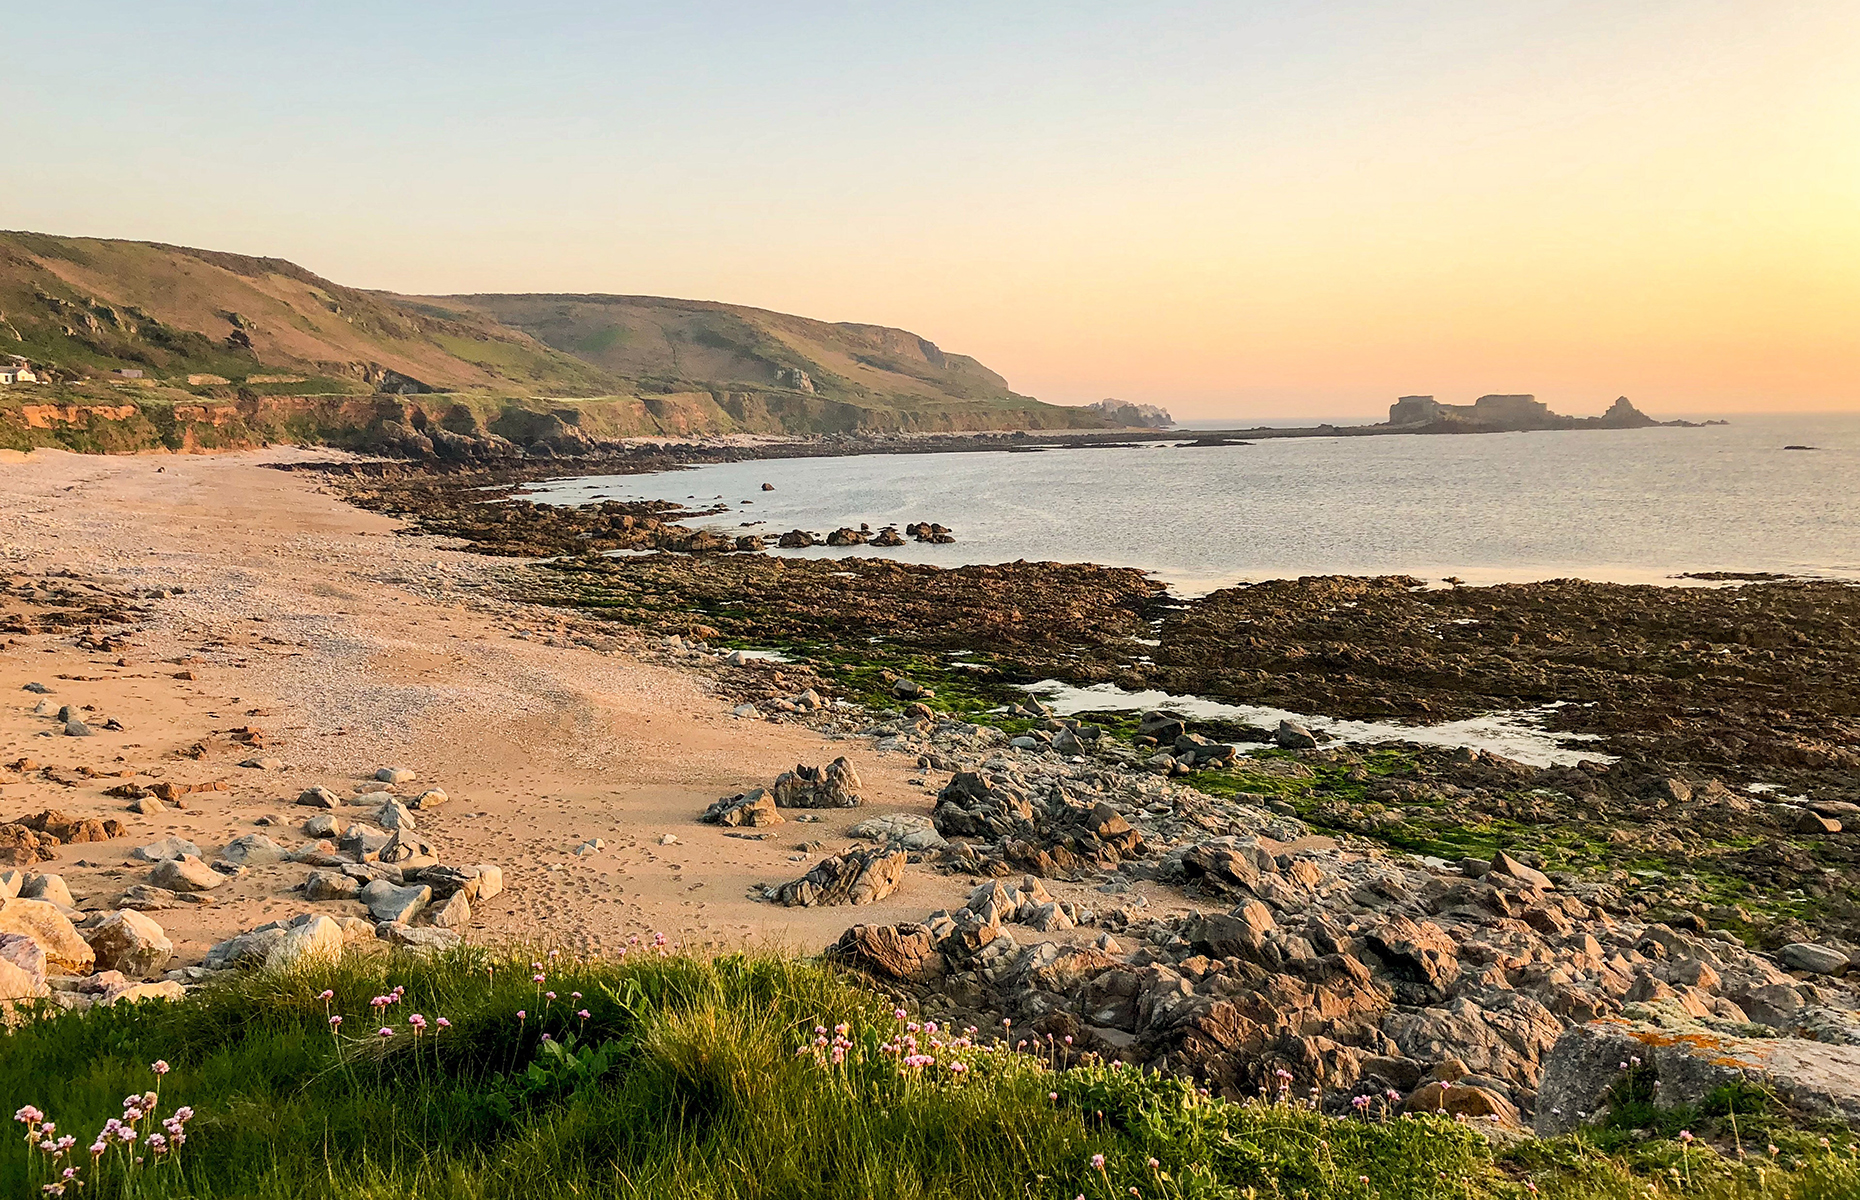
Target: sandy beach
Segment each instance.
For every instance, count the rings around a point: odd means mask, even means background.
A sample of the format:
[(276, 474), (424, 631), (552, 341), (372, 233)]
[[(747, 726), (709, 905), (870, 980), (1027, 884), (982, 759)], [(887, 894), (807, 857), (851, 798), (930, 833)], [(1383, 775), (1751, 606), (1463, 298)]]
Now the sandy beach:
[[(811, 951), (831, 942), (849, 922), (850, 909), (784, 909), (750, 897), (751, 886), (797, 878), (822, 852), (797, 849), (802, 841), (845, 849), (844, 828), (876, 813), (929, 810), (933, 794), (907, 756), (878, 754), (864, 739), (832, 740), (801, 726), (731, 716), (732, 701), (617, 628), (490, 598), (501, 578), (526, 567), (401, 534), (401, 522), (357, 510), (319, 489), (315, 475), (269, 469), (314, 453), (277, 449), (220, 456), (87, 456), (41, 451), (0, 464), (0, 573), (7, 580), (6, 612), (28, 614), (59, 586), (136, 595), (142, 614), (107, 651), (80, 648), (78, 631), (15, 633), (0, 639), (0, 761), (35, 760), (38, 770), (0, 769), (0, 815), (10, 820), (47, 810), (122, 820), (127, 832), (109, 841), (63, 845), (41, 871), (62, 873), (82, 910), (105, 908), (149, 871), (127, 855), (137, 845), (174, 835), (198, 843), (207, 859), (233, 838), (259, 831), (291, 847), (306, 842), (298, 793), (319, 784), (345, 798), (369, 790), (377, 767), (405, 764), (417, 774), (401, 794), (443, 788), (450, 802), (418, 815), (418, 831), (447, 863), (500, 865), (507, 890), (475, 911), (472, 940), (539, 938), (578, 949), (616, 949), (632, 936), (660, 931), (694, 947), (768, 942)], [(866, 807), (779, 826), (758, 842), (696, 822), (717, 797), (764, 785), (797, 763), (820, 763), (845, 753), (864, 779)], [(158, 912), (182, 965), (241, 930), (313, 907), (292, 892), (307, 868), (290, 862), (259, 867), (213, 891), (213, 903)], [(897, 894), (857, 912), (861, 921), (899, 921), (962, 902), (961, 879), (913, 870)], [(143, 816), (107, 790), (160, 783), (225, 785), (183, 796), (186, 807)], [(80, 708), (96, 736), (72, 737), (33, 708), (41, 701)], [(323, 903), (317, 911), (363, 913), (359, 902)], [(605, 848), (580, 856), (576, 848), (597, 837)], [(338, 819), (361, 819), (367, 810), (342, 807)]]

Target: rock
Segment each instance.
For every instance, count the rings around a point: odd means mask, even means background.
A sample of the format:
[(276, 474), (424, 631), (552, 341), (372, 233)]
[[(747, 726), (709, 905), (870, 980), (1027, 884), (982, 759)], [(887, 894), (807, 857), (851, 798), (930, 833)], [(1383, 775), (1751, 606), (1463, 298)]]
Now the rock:
[(227, 877), (216, 871), (194, 855), (189, 854), (176, 858), (168, 858), (157, 863), (149, 878), (150, 884), (176, 892), (196, 892), (212, 890), (225, 882)]
[(43, 683), (34, 681), (23, 685), (23, 690), (33, 693), (43, 695), (52, 693), (52, 689)]
[(1810, 811), (1804, 810), (1797, 816), (1794, 828), (1795, 832), (1802, 834), (1836, 834), (1841, 832), (1843, 827), (1839, 820)]
[(166, 808), (162, 801), (150, 795), (136, 798), (127, 806), (127, 810), (142, 815), (156, 815), (162, 813)]
[(1781, 947), (1776, 956), (1789, 968), (1822, 975), (1837, 975), (1846, 970), (1850, 963), (1848, 956), (1832, 948), (1812, 943), (1792, 943)]
[(799, 765), (792, 771), (782, 773), (773, 786), (774, 801), (778, 807), (812, 809), (857, 807), (863, 802), (860, 794), (861, 782), (851, 763), (843, 755), (823, 768)]
[(370, 820), (384, 830), (395, 831), (403, 830), (412, 831), (416, 828), (416, 821), (409, 809), (397, 800), (391, 799), (384, 803), (374, 812), (370, 814)]
[(928, 927), (915, 924), (889, 926), (861, 924), (847, 929), (825, 955), (829, 959), (880, 978), (920, 983), (942, 976), (946, 968), (945, 959), (936, 949), (935, 940)]
[(19, 894), (25, 879), (25, 874), (16, 869), (0, 870), (0, 901), (16, 898)]
[(1465, 1085), (1437, 1081), (1424, 1084), (1406, 1098), (1402, 1111), (1414, 1113), (1443, 1113), (1450, 1116), (1485, 1122), (1491, 1121), (1513, 1127), (1523, 1127), (1522, 1115), (1511, 1101), (1494, 1090), (1479, 1086)]
[(269, 953), (285, 936), (287, 929), (284, 923), (274, 921), (214, 945), (206, 953), (202, 965), (211, 970), (227, 969), (237, 967), (259, 967), (265, 965)]
[(66, 721), (63, 732), (66, 736), (75, 737), (89, 737), (95, 735), (95, 731), (83, 721), (74, 717)]
[(578, 846), (574, 852), (578, 856), (590, 856), (604, 850), (606, 845), (603, 839), (597, 838), (588, 839)]
[(1521, 863), (1502, 851), (1494, 855), (1489, 868), (1490, 873), (1503, 874), (1522, 881), (1541, 890), (1548, 891), (1554, 889), (1554, 884), (1545, 874)]
[(1404, 990), (1399, 984), (1410, 984), (1414, 993), (1409, 1002), (1425, 1003), (1443, 1000), (1459, 972), (1456, 943), (1438, 926), (1431, 922), (1418, 922), (1397, 914), (1366, 935), (1365, 940), (1399, 982), (1396, 993), (1400, 999)]
[(730, 827), (759, 827), (782, 823), (784, 819), (778, 810), (775, 797), (760, 788), (749, 792), (718, 800), (707, 809), (701, 819), (705, 822)]
[(453, 930), (434, 927), (417, 928), (401, 923), (390, 923), (382, 924), (378, 929), (378, 933), (393, 944), (420, 954), (436, 953), (458, 946), (462, 940), (460, 935)]
[(341, 803), (335, 793), (322, 786), (313, 786), (303, 791), (297, 799), (296, 804), (305, 806), (327, 809), (335, 809)]
[(114, 818), (79, 817), (66, 814), (58, 810), (49, 809), (23, 819), (19, 823), (35, 831), (63, 843), (86, 843), (107, 841), (124, 833), (122, 823)]
[[(0, 961), (24, 977), (28, 991), (16, 994), (9, 998), (18, 998), (23, 995), (45, 995), (48, 959), (45, 951), (32, 937), (16, 932), (0, 932)], [(12, 976), (15, 986), (19, 986), (19, 976)]]
[(49, 839), (42, 838), (37, 832), (19, 823), (0, 824), (0, 863), (18, 867), (34, 865), (38, 862), (51, 859), (54, 855)]
[(480, 902), (491, 899), (503, 891), (503, 877), (500, 867), (487, 864), (477, 864), (463, 869), (477, 881), (476, 891), (470, 894), (472, 899)]
[(346, 800), (347, 806), (378, 808), (385, 804), (396, 801), (397, 798), (391, 790), (376, 789), (357, 793)]
[(1557, 1041), (1546, 1060), (1538, 1087), (1535, 1129), (1541, 1137), (1573, 1132), (1605, 1111), (1608, 1092), (1623, 1078), (1619, 1064), (1638, 1057), (1658, 1083), (1657, 1100), (1662, 1107), (1702, 1104), (1720, 1086), (1753, 1084), (1772, 1094), (1798, 1117), (1836, 1119), (1851, 1125), (1860, 1123), (1860, 1046), (1830, 1044), (1799, 1038), (1739, 1038), (1675, 1019), (1643, 1022), (1612, 1018), (1570, 1028)]
[(185, 988), (178, 982), (170, 980), (152, 982), (123, 984), (111, 987), (97, 996), (95, 1003), (106, 1008), (120, 1003), (137, 1004), (152, 1000), (171, 1002), (183, 999), (186, 993)]
[(775, 899), (789, 908), (871, 903), (892, 893), (900, 885), (907, 856), (903, 851), (868, 851), (857, 850), (824, 859), (800, 879), (779, 886)]
[(94, 953), (98, 969), (119, 971), (129, 978), (145, 977), (162, 969), (173, 955), (174, 947), (159, 924), (137, 911), (125, 909), (110, 914), (86, 932), (85, 936)]
[(465, 890), (461, 889), (452, 893), (449, 898), (432, 916), (432, 923), (436, 926), (449, 929), (461, 929), (470, 924), (472, 914)]
[(88, 974), (95, 964), (95, 953), (67, 918), (53, 905), (44, 901), (25, 899), (12, 899), (0, 904), (0, 934), (12, 933), (25, 936), (37, 944), (51, 967), (79, 974)]
[(303, 828), (304, 833), (313, 838), (332, 838), (337, 835), (341, 826), (334, 816), (327, 814), (319, 814), (305, 822)]
[(20, 898), (45, 901), (63, 909), (74, 909), (77, 904), (61, 875), (32, 873), (25, 877), (18, 894)]
[(891, 690), (895, 697), (908, 700), (921, 700), (935, 697), (934, 691), (909, 679), (900, 678), (894, 682)]
[(888, 846), (898, 846), (911, 851), (931, 851), (946, 848), (950, 843), (937, 832), (931, 819), (923, 815), (899, 813), (870, 818), (854, 825), (847, 832), (847, 836), (857, 839), (872, 841)]
[(291, 923), (264, 953), (263, 965), (269, 970), (286, 970), (307, 964), (325, 965), (334, 963), (340, 956), (346, 940), (344, 929), (337, 921), (320, 914), (307, 914)]
[(394, 840), (395, 835), (360, 823), (353, 823), (345, 828), (338, 842), (339, 850), (361, 862), (378, 860), (383, 850)]
[(311, 872), (306, 878), (303, 887), (305, 898), (311, 901), (345, 900), (357, 898), (362, 888), (360, 881), (338, 871), (319, 870)]
[(410, 922), (430, 901), (432, 894), (430, 887), (422, 885), (397, 886), (385, 880), (376, 879), (361, 889), (359, 899), (368, 906), (370, 913), (378, 923)]
[(0, 1002), (40, 998), (49, 994), (42, 976), (35, 980), (32, 974), (10, 961), (0, 958)]
[(1230, 914), (1209, 914), (1190, 925), (1184, 933), (1196, 951), (1217, 958), (1237, 957), (1256, 962), (1268, 936), (1277, 926), (1269, 908), (1255, 900), (1234, 909)]
[(274, 840), (262, 834), (248, 834), (235, 839), (222, 850), (222, 859), (242, 866), (253, 867), (270, 865), (284, 861), (288, 856), (285, 848)]
[(1287, 719), (1281, 721), (1273, 737), (1277, 746), (1283, 749), (1315, 749), (1318, 744), (1316, 737), (1311, 731), (1302, 725)]
[(198, 858), (201, 854), (200, 846), (190, 841), (172, 836), (156, 842), (152, 842), (136, 848), (130, 852), (130, 857), (140, 861), (156, 863), (190, 856)]
[(138, 884), (126, 889), (118, 901), (119, 907), (141, 911), (157, 911), (175, 908), (182, 902), (175, 892), (162, 888)]
[(409, 807), (415, 810), (429, 810), (437, 807), (449, 801), (449, 795), (441, 788), (430, 788), (422, 792), (411, 801)]
[(375, 781), (395, 785), (413, 781), (416, 777), (415, 772), (410, 768), (403, 766), (381, 767), (375, 773), (373, 777)]
[(678, 844), (678, 838), (672, 834), (669, 833), (661, 835), (658, 843), (663, 846), (668, 846)]

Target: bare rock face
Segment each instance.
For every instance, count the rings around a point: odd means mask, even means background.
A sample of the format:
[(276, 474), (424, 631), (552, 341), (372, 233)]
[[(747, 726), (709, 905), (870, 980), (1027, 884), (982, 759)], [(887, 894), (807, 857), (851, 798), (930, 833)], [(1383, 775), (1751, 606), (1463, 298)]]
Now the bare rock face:
[(9, 933), (23, 935), (36, 943), (50, 966), (66, 973), (87, 974), (94, 968), (96, 955), (69, 920), (52, 904), (40, 900), (12, 899), (0, 905), (0, 934)]
[[(1755, 1083), (1772, 1092), (1787, 1108), (1800, 1115), (1860, 1123), (1860, 1046), (1827, 1043), (1800, 1038), (1742, 1038), (1663, 1014), (1658, 1023), (1613, 1018), (1571, 1028), (1558, 1039), (1545, 1063), (1538, 1091), (1535, 1131), (1544, 1136), (1572, 1132), (1602, 1113), (1611, 1087), (1642, 1087), (1662, 1105), (1697, 1104), (1726, 1083)], [(1620, 1067), (1631, 1062), (1632, 1077)]]
[(119, 971), (128, 978), (139, 978), (151, 975), (162, 969), (173, 955), (174, 947), (159, 924), (139, 911), (124, 909), (113, 913), (87, 931), (86, 936), (99, 969)]
[(705, 822), (730, 827), (759, 827), (782, 823), (784, 819), (778, 810), (775, 797), (760, 788), (750, 792), (720, 799), (708, 808), (701, 819)]
[(44, 950), (31, 938), (19, 933), (0, 933), (0, 1000), (38, 997), (46, 994), (47, 960)]
[(904, 924), (899, 926), (857, 925), (845, 931), (839, 940), (827, 953), (829, 960), (842, 963), (878, 977), (913, 982), (923, 982), (940, 976), (945, 970), (945, 958), (937, 951), (935, 938), (929, 929), (921, 925)]
[(325, 964), (332, 963), (340, 956), (345, 940), (344, 930), (337, 921), (317, 913), (300, 919), (285, 929), (283, 935), (270, 945), (264, 956), (264, 965), (271, 970), (287, 969), (308, 963)]
[(907, 856), (903, 851), (858, 850), (824, 859), (800, 879), (783, 885), (777, 890), (776, 901), (790, 907), (807, 907), (871, 903), (892, 893), (900, 885)]
[(26, 826), (16, 823), (0, 824), (0, 864), (17, 867), (29, 867), (53, 857), (52, 842)]
[(860, 793), (862, 784), (852, 764), (843, 755), (823, 768), (799, 765), (792, 771), (783, 773), (775, 782), (772, 790), (775, 804), (780, 807), (812, 809), (857, 807), (863, 803)]
[(1459, 972), (1456, 943), (1439, 926), (1427, 921), (1418, 922), (1397, 914), (1366, 935), (1367, 944), (1393, 972), (1397, 979), (1397, 996), (1413, 1003), (1435, 1002), (1445, 999)]

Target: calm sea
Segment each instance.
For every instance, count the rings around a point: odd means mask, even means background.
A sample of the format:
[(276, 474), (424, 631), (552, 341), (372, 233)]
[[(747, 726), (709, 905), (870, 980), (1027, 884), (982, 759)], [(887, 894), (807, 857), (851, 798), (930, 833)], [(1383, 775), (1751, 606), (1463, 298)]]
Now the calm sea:
[(1329, 573), (1402, 573), (1479, 583), (1568, 577), (1648, 583), (1690, 571), (1767, 571), (1860, 579), (1860, 414), (1732, 417), (1732, 425), (1707, 428), (1268, 440), (1247, 446), (1195, 448), (1166, 443), (1129, 449), (868, 456), (733, 463), (649, 476), (584, 477), (538, 485), (531, 494), (559, 504), (604, 498), (729, 504), (733, 511), (704, 523), (722, 532), (776, 534), (788, 529), (940, 522), (956, 532), (955, 545), (781, 552), (822, 558), (860, 552), (945, 566), (1018, 560), (1086, 561), (1143, 568), (1186, 595), (1245, 580)]

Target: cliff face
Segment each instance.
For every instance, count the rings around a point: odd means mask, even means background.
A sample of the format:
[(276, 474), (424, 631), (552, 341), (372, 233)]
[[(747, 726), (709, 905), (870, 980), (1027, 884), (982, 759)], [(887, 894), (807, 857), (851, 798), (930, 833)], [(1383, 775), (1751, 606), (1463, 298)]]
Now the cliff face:
[(1380, 427), (1393, 432), (1499, 432), (1591, 428), (1642, 428), (1661, 424), (1637, 410), (1625, 397), (1619, 397), (1601, 417), (1576, 418), (1550, 412), (1547, 405), (1528, 394), (1488, 394), (1469, 405), (1444, 404), (1429, 396), (1404, 396), (1391, 406), (1388, 423)]

